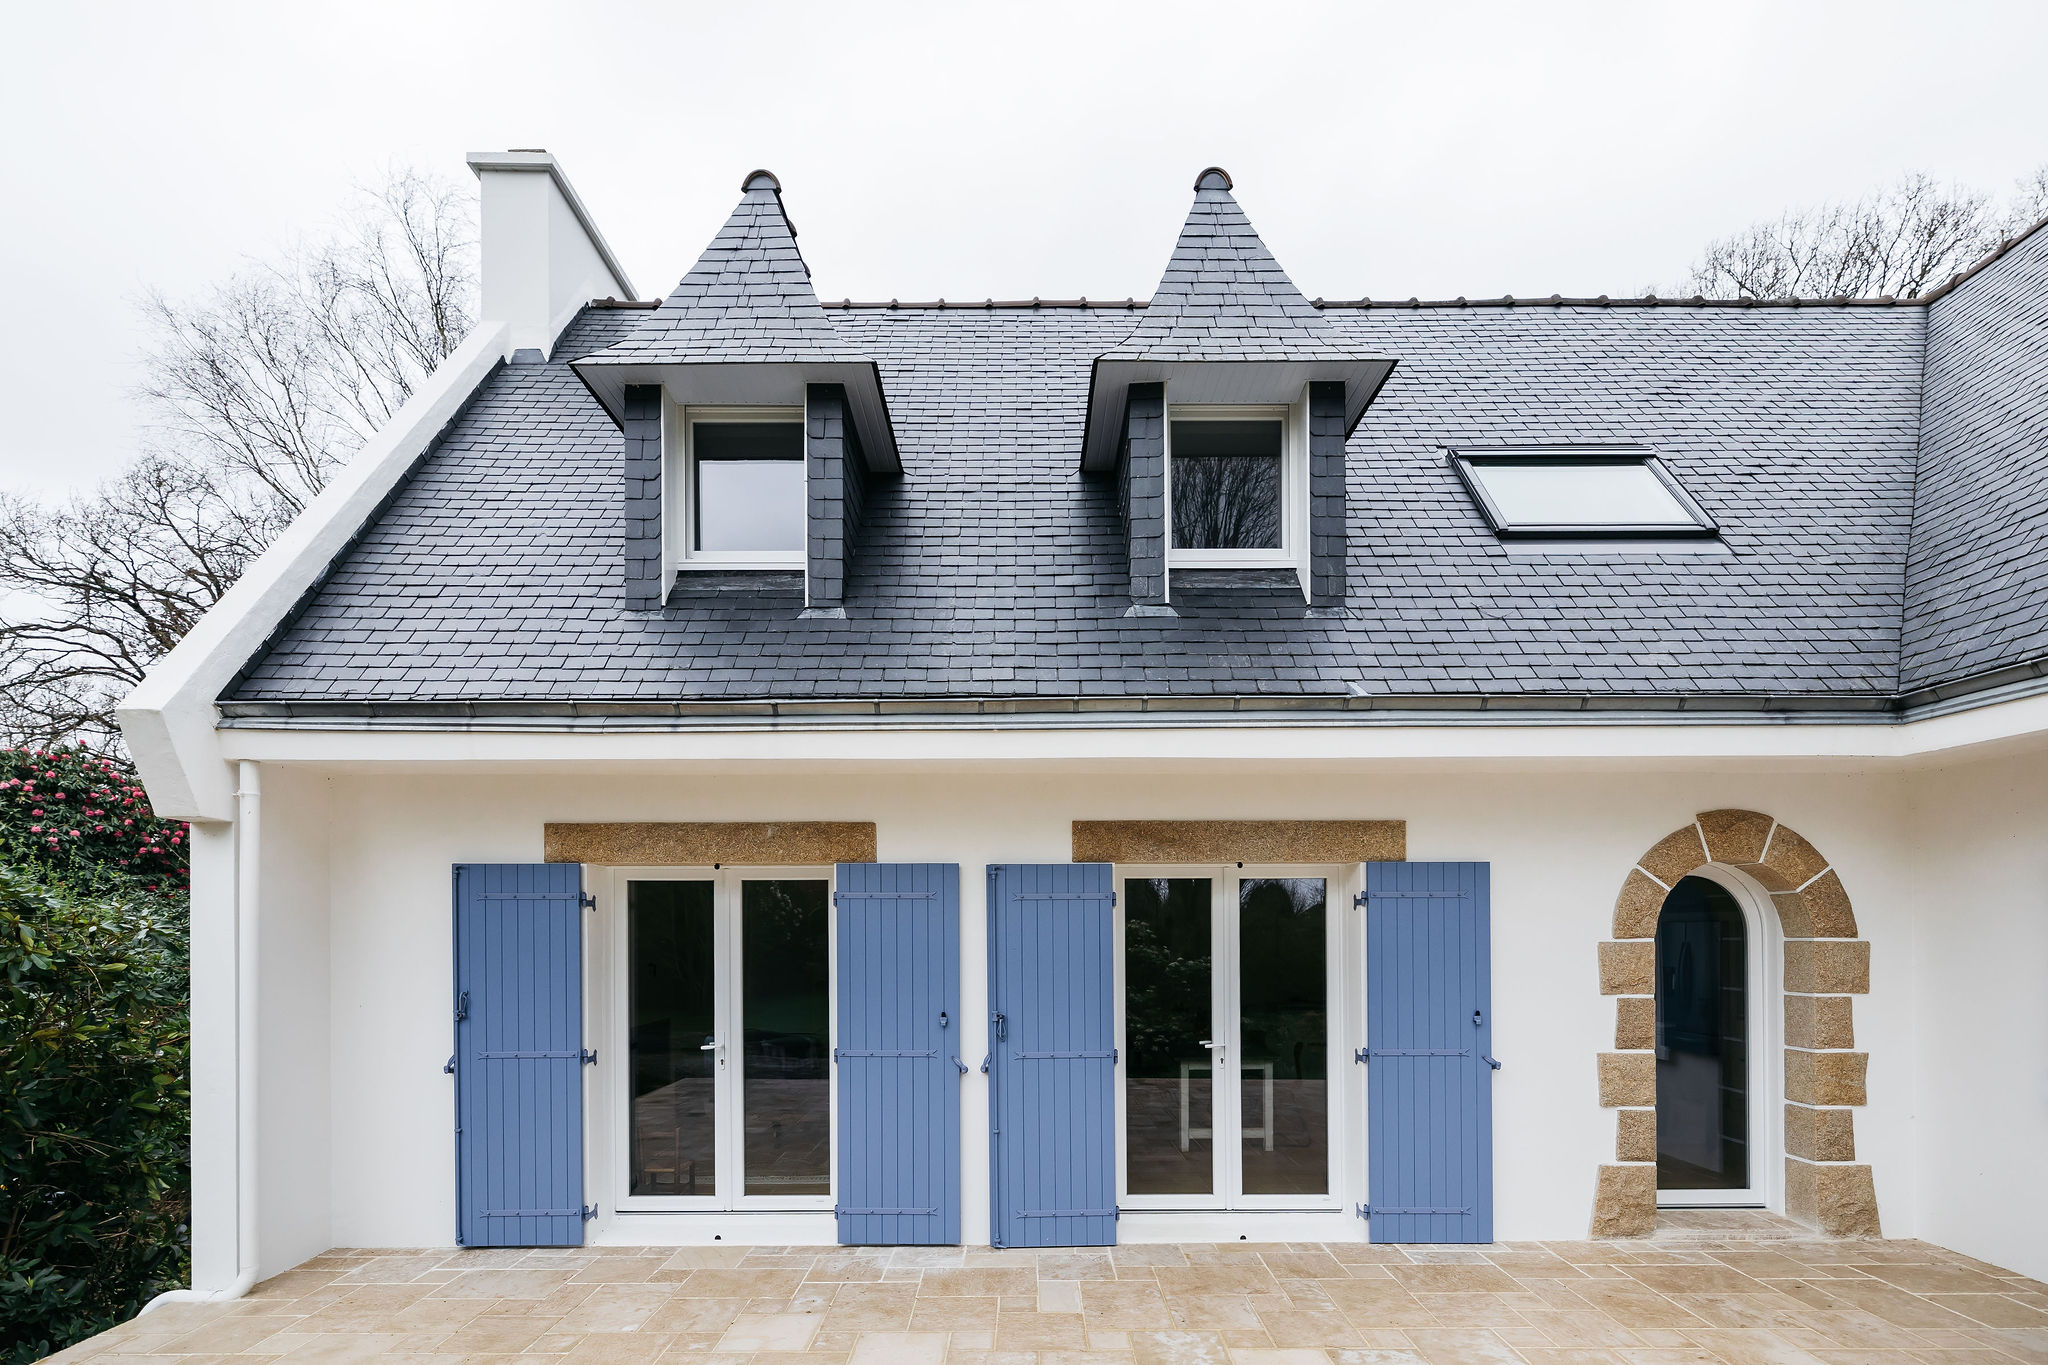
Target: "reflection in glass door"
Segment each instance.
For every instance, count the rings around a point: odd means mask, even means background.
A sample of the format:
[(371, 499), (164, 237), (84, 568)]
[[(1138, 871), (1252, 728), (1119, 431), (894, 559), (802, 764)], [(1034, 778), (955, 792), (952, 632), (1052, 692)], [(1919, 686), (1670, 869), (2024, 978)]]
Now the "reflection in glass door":
[(627, 914), (629, 981), (630, 1194), (639, 1195), (709, 1196), (716, 1191), (715, 969), (714, 888), (711, 881), (633, 881), (628, 885)]
[(1125, 1030), (1125, 1091), (1128, 1192), (1134, 1195), (1209, 1195), (1215, 1191), (1211, 987), (1211, 881), (1207, 878), (1128, 879), (1124, 899)]
[(750, 1195), (830, 1194), (830, 1028), (827, 882), (806, 880), (749, 880), (741, 884), (742, 1011), (744, 1019), (743, 1091), (745, 1192)]
[(1139, 1208), (1320, 1207), (1331, 1193), (1330, 1015), (1328, 881), (1320, 876), (1257, 876), (1221, 869), (1196, 875), (1127, 876), (1122, 895), (1124, 1194)]
[(1656, 1108), (1658, 1188), (1666, 1193), (1745, 1192), (1750, 1187), (1749, 1114), (1749, 945), (1744, 913), (1730, 892), (1712, 879), (1694, 876), (1681, 879), (1663, 902), (1656, 933)]
[(1248, 1195), (1323, 1195), (1329, 1193), (1327, 898), (1324, 878), (1243, 878), (1239, 884), (1239, 1046), (1235, 1053), (1241, 1102), (1242, 1192)]
[(745, 876), (727, 871), (706, 878), (632, 878), (625, 881), (624, 964), (628, 1126), (626, 1148), (628, 1196), (700, 1200), (707, 1208), (814, 1206), (831, 1198), (831, 1025), (829, 881), (820, 877)]

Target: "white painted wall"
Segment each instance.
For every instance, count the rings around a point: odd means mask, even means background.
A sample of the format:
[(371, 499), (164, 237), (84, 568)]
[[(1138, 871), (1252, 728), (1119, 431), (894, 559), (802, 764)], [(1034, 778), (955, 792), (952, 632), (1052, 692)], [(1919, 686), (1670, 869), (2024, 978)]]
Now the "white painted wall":
[[(266, 1037), (266, 1085), (284, 1084), (275, 1105), (266, 1095), (266, 1174), (294, 1167), (313, 1183), (329, 1172), (325, 1196), (296, 1198), (273, 1236), (290, 1247), (449, 1245), (454, 1225), (452, 1082), (440, 1070), (452, 1047), (450, 865), (466, 861), (538, 861), (546, 820), (875, 819), (882, 859), (962, 864), (964, 1056), (985, 1052), (985, 863), (1067, 860), (1073, 818), (1406, 818), (1411, 859), (1481, 859), (1493, 863), (1496, 1056), (1496, 1235), (1504, 1240), (1584, 1236), (1596, 1167), (1613, 1156), (1614, 1117), (1597, 1104), (1595, 1054), (1612, 1048), (1613, 1005), (1597, 993), (1596, 944), (1608, 934), (1613, 899), (1630, 864), (1653, 842), (1703, 809), (1737, 805), (1771, 812), (1813, 839), (1840, 870), (1874, 950), (1873, 993), (1856, 1004), (1858, 1043), (1872, 1054), (1870, 1106), (1858, 1115), (1859, 1157), (1873, 1164), (1888, 1234), (1921, 1230), (1912, 1124), (1915, 1078), (1912, 866), (1905, 775), (1842, 766), (1829, 771), (1715, 766), (1676, 770), (1362, 767), (1350, 772), (1207, 768), (1123, 774), (1034, 772), (763, 775), (685, 771), (439, 773), (328, 769), (324, 805), (276, 764), (265, 764), (266, 808), (266, 842), (298, 840), (298, 849), (266, 861), (266, 901), (299, 879), (288, 971), (266, 985), (294, 997), (283, 1045)], [(966, 1238), (987, 1240), (986, 1083), (977, 1071), (963, 1081)], [(315, 1000), (327, 1016), (326, 1108), (304, 1094), (322, 1063), (297, 1056)], [(320, 844), (325, 843), (326, 977), (311, 956)], [(301, 1068), (295, 1082), (272, 1082), (285, 1066)]]
[(1996, 761), (1945, 765), (1916, 780), (1910, 801), (1918, 858), (1914, 992), (1919, 1031), (1912, 1060), (1918, 1088), (1916, 1169), (1922, 1202), (1916, 1235), (2041, 1280), (2048, 1275), (2048, 1024), (2048, 753), (2037, 751)]
[(262, 774), (261, 930), (259, 1156), (260, 1275), (273, 1275), (333, 1246), (329, 1181), (324, 1177), (332, 1161), (331, 1062), (340, 1041), (329, 1024), (330, 954), (327, 780), (317, 772), (270, 769)]

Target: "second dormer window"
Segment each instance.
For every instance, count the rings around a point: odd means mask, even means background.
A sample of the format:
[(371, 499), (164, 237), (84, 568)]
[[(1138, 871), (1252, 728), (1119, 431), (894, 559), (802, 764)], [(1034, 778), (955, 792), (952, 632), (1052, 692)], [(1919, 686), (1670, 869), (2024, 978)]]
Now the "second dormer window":
[(807, 529), (805, 439), (801, 408), (691, 408), (681, 416), (682, 459), (671, 464), (670, 519), (681, 545), (679, 568), (799, 567), (803, 564)]
[(1296, 449), (1293, 412), (1286, 406), (1174, 406), (1169, 409), (1167, 453), (1172, 562), (1185, 567), (1291, 566), (1304, 535), (1296, 504), (1304, 501), (1305, 477)]

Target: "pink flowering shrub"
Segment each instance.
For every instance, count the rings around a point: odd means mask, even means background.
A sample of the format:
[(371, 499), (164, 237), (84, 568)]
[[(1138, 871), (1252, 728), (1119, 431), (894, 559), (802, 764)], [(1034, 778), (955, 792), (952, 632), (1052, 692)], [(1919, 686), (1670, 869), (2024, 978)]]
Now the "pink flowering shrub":
[(156, 817), (134, 772), (121, 763), (77, 749), (0, 749), (0, 864), (35, 868), (45, 880), (83, 890), (117, 888), (126, 894), (156, 894), (182, 901), (189, 888), (187, 825)]

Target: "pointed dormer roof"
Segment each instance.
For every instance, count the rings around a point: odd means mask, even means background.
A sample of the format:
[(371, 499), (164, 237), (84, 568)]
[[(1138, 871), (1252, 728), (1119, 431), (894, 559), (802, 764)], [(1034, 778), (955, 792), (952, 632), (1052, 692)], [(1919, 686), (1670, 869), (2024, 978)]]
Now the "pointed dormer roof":
[(1231, 193), (1232, 181), (1221, 168), (1208, 168), (1196, 181), (1196, 198), (1159, 284), (1138, 327), (1105, 358), (1136, 360), (1210, 361), (1348, 357), (1352, 350), (1337, 339), (1325, 316), (1308, 302), (1278, 264)]
[(1083, 468), (1108, 468), (1115, 463), (1125, 393), (1130, 383), (1167, 381), (1170, 402), (1233, 403), (1294, 401), (1312, 379), (1346, 382), (1347, 434), (1392, 369), (1392, 360), (1367, 353), (1340, 336), (1288, 278), (1232, 195), (1232, 181), (1225, 171), (1211, 166), (1196, 179), (1195, 200), (1160, 283), (1136, 329), (1096, 360), (1083, 458)]
[(893, 436), (875, 362), (835, 328), (818, 301), (782, 201), (780, 182), (768, 171), (756, 170), (743, 181), (741, 200), (717, 235), (666, 300), (627, 338), (574, 363), (574, 367), (616, 419), (621, 416), (626, 385), (662, 383), (678, 402), (710, 404), (801, 404), (805, 383), (844, 383), (871, 468), (896, 468)]

